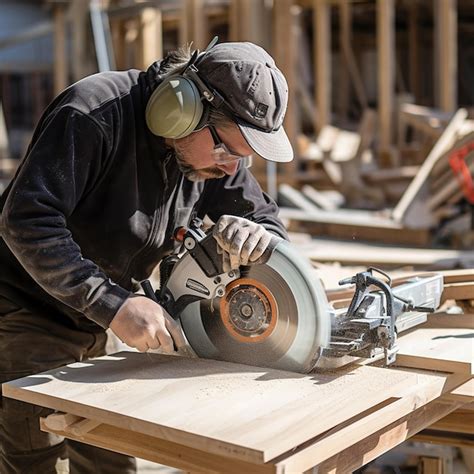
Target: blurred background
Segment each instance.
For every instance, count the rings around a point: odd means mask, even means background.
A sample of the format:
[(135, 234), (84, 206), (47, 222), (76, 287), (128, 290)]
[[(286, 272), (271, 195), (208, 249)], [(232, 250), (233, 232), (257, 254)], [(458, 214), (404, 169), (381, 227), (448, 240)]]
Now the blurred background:
[[(146, 68), (169, 51), (189, 42), (201, 50), (217, 34), (220, 41), (253, 41), (268, 50), (286, 76), (290, 87), (290, 100), (285, 126), (297, 154), (294, 162), (282, 166), (255, 160), (252, 170), (264, 188), (284, 206), (301, 210), (350, 208), (371, 210), (390, 209), (396, 206), (458, 109), (463, 106), (467, 113), (462, 136), (470, 132), (467, 126), (474, 104), (474, 2), (470, 0), (155, 0), (1, 0), (0, 5), (0, 190), (5, 187), (25, 153), (34, 127), (47, 104), (64, 88), (87, 75), (110, 69)], [(451, 187), (417, 219), (415, 227), (426, 233), (424, 238), (408, 239), (407, 243), (417, 245), (446, 244), (470, 248), (472, 222), (469, 185), (441, 166), (430, 181), (432, 195), (449, 182)], [(308, 225), (293, 217), (290, 225), (304, 231)], [(340, 237), (341, 232), (328, 231), (327, 226), (317, 232)], [(443, 151), (454, 143), (449, 139)], [(462, 160), (469, 166), (471, 157)], [(413, 228), (409, 221), (403, 228)], [(366, 238), (361, 232), (355, 237)]]
[[(336, 287), (338, 280), (372, 265), (391, 271), (393, 276), (407, 271), (474, 267), (474, 183), (474, 0), (180, 0), (0, 0), (0, 193), (7, 185), (25, 154), (35, 126), (48, 103), (64, 88), (88, 75), (107, 70), (144, 69), (171, 50), (190, 42), (202, 50), (216, 34), (220, 41), (253, 41), (271, 53), (287, 79), (291, 96), (284, 124), (297, 156), (292, 163), (280, 165), (255, 159), (252, 169), (263, 188), (278, 200), (293, 243), (312, 261), (327, 288)], [(416, 472), (416, 460), (404, 471), (398, 468), (414, 453), (401, 450), (401, 458), (386, 458), (364, 472)], [(460, 457), (454, 447), (424, 447), (450, 465)], [(442, 472), (472, 473), (474, 462), (471, 448), (469, 468), (459, 466)], [(179, 472), (141, 463), (141, 472)], [(472, 312), (474, 297), (471, 289), (464, 299), (467, 311)], [(396, 470), (383, 470), (386, 465), (396, 466)]]

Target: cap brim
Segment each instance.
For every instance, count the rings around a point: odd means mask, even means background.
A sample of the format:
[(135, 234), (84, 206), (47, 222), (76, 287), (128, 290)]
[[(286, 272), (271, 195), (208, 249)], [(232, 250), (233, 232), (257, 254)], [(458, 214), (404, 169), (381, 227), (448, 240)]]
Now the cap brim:
[(283, 127), (280, 127), (277, 131), (271, 132), (265, 132), (237, 119), (237, 123), (242, 134), (251, 148), (260, 156), (267, 160), (277, 162), (288, 162), (292, 161), (294, 157), (293, 148)]

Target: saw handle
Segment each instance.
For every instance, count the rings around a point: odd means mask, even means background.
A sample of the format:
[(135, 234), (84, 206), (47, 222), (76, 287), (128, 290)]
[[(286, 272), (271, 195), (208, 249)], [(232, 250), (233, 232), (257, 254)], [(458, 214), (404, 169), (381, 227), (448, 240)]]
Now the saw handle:
[(146, 296), (154, 301), (159, 304), (158, 298), (157, 297), (149, 280), (145, 280), (141, 282), (141, 286), (144, 292), (145, 296)]
[[(140, 283), (140, 284), (144, 292), (145, 296), (149, 298), (161, 306), (162, 306), (159, 300), (158, 299), (156, 294), (149, 280), (145, 280)], [(173, 347), (174, 351), (178, 352), (178, 349), (174, 340), (173, 341)]]

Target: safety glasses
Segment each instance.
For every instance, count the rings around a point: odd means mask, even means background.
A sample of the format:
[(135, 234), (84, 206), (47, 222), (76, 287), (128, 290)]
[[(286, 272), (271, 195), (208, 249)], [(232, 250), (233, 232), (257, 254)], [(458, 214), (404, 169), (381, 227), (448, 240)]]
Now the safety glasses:
[(212, 155), (216, 164), (223, 165), (243, 160), (246, 168), (250, 167), (252, 163), (252, 154), (243, 156), (232, 153), (225, 144), (224, 144), (219, 136), (215, 127), (211, 125), (208, 125), (209, 130), (213, 139), (214, 144), (214, 148), (212, 152)]

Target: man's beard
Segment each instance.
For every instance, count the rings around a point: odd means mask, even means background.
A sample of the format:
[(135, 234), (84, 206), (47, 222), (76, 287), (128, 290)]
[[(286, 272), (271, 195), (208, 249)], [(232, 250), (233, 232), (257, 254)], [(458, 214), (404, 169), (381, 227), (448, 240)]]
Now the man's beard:
[(183, 156), (179, 151), (175, 149), (175, 155), (178, 167), (185, 177), (189, 180), (193, 182), (197, 182), (204, 181), (207, 179), (213, 179), (225, 177), (225, 173), (217, 167), (211, 167), (198, 170), (194, 168), (191, 164), (187, 163)]

